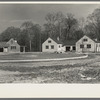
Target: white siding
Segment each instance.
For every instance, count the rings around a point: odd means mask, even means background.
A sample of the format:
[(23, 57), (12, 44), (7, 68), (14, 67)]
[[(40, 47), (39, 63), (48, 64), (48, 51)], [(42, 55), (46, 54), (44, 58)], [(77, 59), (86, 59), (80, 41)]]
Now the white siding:
[[(48, 38), (42, 45), (42, 52), (53, 52), (57, 51), (58, 48), (57, 45), (58, 47), (57, 43), (50, 38)], [(54, 49), (51, 48), (52, 45), (54, 45)], [(46, 49), (46, 46), (49, 46), (49, 49)], [(48, 43), (48, 41), (51, 41), (51, 43)]]
[[(95, 42), (93, 40), (86, 36), (84, 36), (77, 42), (76, 43), (76, 52), (95, 52), (96, 51), (95, 46)], [(91, 44), (91, 48), (87, 48), (88, 43), (89, 44)], [(82, 44), (84, 45), (84, 48), (80, 48), (81, 43)], [(83, 41), (83, 39), (87, 39), (87, 41)]]

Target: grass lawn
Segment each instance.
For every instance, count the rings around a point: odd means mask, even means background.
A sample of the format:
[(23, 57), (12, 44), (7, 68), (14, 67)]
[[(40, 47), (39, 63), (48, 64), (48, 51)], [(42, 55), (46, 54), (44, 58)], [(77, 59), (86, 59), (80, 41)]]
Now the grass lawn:
[(77, 57), (82, 56), (82, 54), (70, 53), (59, 53), (61, 54), (53, 53), (15, 53), (5, 54), (7, 53), (3, 54), (1, 52), (0, 59), (1, 60), (25, 60), (29, 59), (27, 60), (36, 59), (46, 59), (59, 58), (64, 58), (73, 57)]
[[(89, 57), (84, 59), (70, 60), (61, 61), (43, 62), (39, 62), (21, 63), (0, 63), (0, 83), (100, 83), (100, 55), (99, 55), (91, 54), (93, 55), (89, 55)], [(63, 54), (53, 54), (49, 57), (56, 57)], [(31, 53), (34, 55), (37, 53)], [(65, 55), (68, 57), (70, 57), (71, 56), (67, 56), (68, 54)], [(42, 58), (42, 54), (40, 54), (41, 56)], [(37, 55), (39, 55), (38, 52)], [(50, 55), (49, 53), (48, 56)], [(9, 55), (4, 55), (7, 56)]]

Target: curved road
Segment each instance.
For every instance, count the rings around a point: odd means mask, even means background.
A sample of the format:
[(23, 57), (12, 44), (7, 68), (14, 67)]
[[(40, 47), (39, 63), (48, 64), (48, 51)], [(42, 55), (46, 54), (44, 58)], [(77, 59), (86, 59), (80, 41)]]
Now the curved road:
[(89, 56), (87, 55), (84, 56), (76, 57), (63, 58), (59, 58), (49, 59), (36, 59), (24, 60), (0, 60), (0, 62), (40, 62), (45, 61), (43, 62), (48, 61), (59, 61), (64, 60), (77, 59), (87, 58)]

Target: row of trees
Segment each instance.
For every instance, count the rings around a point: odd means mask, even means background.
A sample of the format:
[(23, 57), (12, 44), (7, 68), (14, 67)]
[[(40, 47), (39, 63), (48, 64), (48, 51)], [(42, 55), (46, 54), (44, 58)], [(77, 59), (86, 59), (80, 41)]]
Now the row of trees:
[(100, 9), (95, 9), (93, 13), (88, 16), (86, 20), (83, 19), (85, 18), (76, 19), (74, 15), (70, 13), (67, 13), (65, 16), (62, 12), (52, 13), (48, 13), (45, 18), (46, 22), (43, 29), (41, 27), (39, 24), (35, 24), (30, 21), (24, 22), (20, 27), (20, 28), (13, 27), (9, 27), (4, 31), (0, 34), (0, 41), (7, 41), (11, 38), (17, 39), (18, 43), (22, 46), (26, 46), (26, 51), (41, 51), (41, 45), (48, 37), (52, 37), (55, 38), (59, 37), (62, 42), (65, 42), (67, 40), (71, 40), (73, 39), (78, 40), (85, 34), (89, 35), (92, 39), (97, 38), (99, 41), (100, 39)]

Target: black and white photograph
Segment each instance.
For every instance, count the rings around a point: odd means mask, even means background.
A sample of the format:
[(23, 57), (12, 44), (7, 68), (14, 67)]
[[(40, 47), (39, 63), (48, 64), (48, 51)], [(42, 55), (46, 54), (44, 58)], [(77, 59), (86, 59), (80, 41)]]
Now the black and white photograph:
[(81, 4), (77, 3), (71, 4), (63, 3), (59, 4), (53, 3), (49, 4), (49, 3), (22, 3), (12, 3), (5, 4), (0, 3), (0, 84), (10, 83), (11, 84), (20, 83), (47, 84), (52, 84), (56, 83), (72, 84), (72, 83), (79, 84), (96, 84), (100, 83), (100, 3), (88, 4), (90, 3)]

